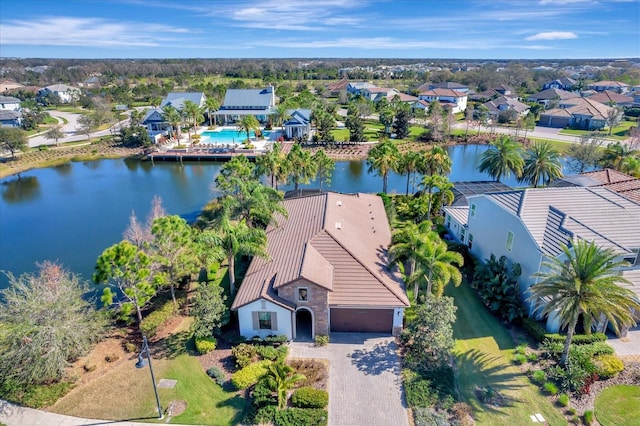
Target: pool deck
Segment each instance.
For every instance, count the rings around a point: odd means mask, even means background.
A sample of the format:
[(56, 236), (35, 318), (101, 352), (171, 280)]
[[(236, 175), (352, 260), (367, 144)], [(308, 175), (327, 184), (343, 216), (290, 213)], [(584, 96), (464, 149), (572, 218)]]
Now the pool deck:
[[(201, 146), (199, 144), (192, 147), (181, 149), (169, 149), (152, 152), (147, 155), (147, 159), (153, 161), (174, 161), (178, 162), (187, 161), (228, 161), (237, 156), (244, 156), (252, 160), (262, 155), (266, 152), (264, 149), (248, 149), (207, 146)], [(293, 143), (282, 143), (282, 152), (288, 153)]]

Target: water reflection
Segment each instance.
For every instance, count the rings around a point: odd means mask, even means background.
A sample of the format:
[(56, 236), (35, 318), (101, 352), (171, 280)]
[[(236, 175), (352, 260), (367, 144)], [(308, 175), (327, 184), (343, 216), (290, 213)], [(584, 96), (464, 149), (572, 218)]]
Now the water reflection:
[(365, 162), (363, 161), (350, 161), (349, 160), (348, 165), (349, 176), (354, 178), (358, 178), (362, 175), (363, 169)]
[(13, 180), (9, 180), (2, 182), (2, 189), (1, 191), (2, 199), (11, 204), (34, 200), (40, 196), (40, 184), (38, 178), (35, 176), (27, 176), (23, 177), (19, 176)]
[(100, 160), (84, 161), (81, 163), (86, 167), (90, 169), (95, 170), (99, 169), (102, 165), (103, 164), (103, 160), (99, 159)]
[(71, 173), (73, 166), (71, 162), (63, 164), (56, 166), (54, 166), (53, 169), (54, 170), (60, 174), (60, 175), (65, 176), (69, 175)]

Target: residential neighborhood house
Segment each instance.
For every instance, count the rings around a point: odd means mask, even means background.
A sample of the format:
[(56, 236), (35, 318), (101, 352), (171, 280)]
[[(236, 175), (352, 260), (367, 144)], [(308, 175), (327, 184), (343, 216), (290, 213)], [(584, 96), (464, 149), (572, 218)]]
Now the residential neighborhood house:
[(221, 117), (224, 124), (234, 123), (246, 115), (253, 115), (261, 123), (266, 123), (271, 115), (274, 111), (276, 103), (275, 91), (272, 85), (261, 89), (227, 89), (223, 103), (220, 109), (213, 114)]
[(574, 187), (578, 186), (585, 187), (605, 187), (610, 190), (640, 203), (640, 179), (609, 168), (603, 169), (571, 175), (566, 175), (552, 182), (549, 186), (554, 187)]
[(588, 85), (587, 88), (595, 91), (600, 92), (607, 90), (614, 91), (618, 93), (626, 93), (629, 89), (630, 86), (628, 84), (616, 81), (598, 81)]
[(612, 106), (625, 107), (632, 107), (634, 104), (634, 100), (633, 96), (628, 96), (632, 94), (630, 93), (626, 95), (613, 91), (609, 90), (604, 90), (606, 91), (599, 92), (589, 97), (590, 100), (596, 101), (606, 105)]
[(311, 110), (307, 109), (296, 109), (292, 110), (288, 110), (287, 114), (290, 118), (283, 123), (284, 132), (288, 140), (299, 139), (307, 140), (311, 134)]
[(377, 196), (363, 193), (355, 194), (324, 193), (314, 195), (285, 199), (284, 204), (289, 217), (277, 216), (277, 224), (267, 228), (267, 258), (253, 258), (231, 308), (238, 312), (240, 334), (248, 338), (255, 336), (285, 335), (290, 339), (311, 339), (317, 335), (326, 335), (330, 332), (369, 332), (397, 335), (402, 329), (404, 309), (410, 305), (400, 275), (395, 269), (388, 270), (387, 248), (391, 238), (389, 225), (382, 200)]
[(529, 113), (530, 106), (519, 101), (515, 98), (505, 96), (501, 96), (497, 98), (489, 101), (484, 104), (487, 108), (491, 117), (495, 119), (503, 112), (511, 110), (516, 112), (517, 116), (522, 117), (526, 116)]
[(21, 110), (20, 99), (13, 97), (0, 95), (0, 127), (20, 127), (22, 115)]
[(576, 129), (594, 130), (602, 128), (606, 126), (608, 112), (613, 108), (588, 98), (583, 98), (577, 97), (559, 102), (557, 107), (541, 113), (538, 126), (562, 128), (568, 127)]
[(577, 84), (577, 81), (571, 78), (567, 77), (562, 77), (557, 79), (546, 82), (543, 85), (543, 90), (550, 89), (559, 89), (567, 91), (573, 90)]
[(157, 142), (159, 137), (168, 135), (171, 128), (171, 124), (165, 120), (163, 108), (170, 106), (181, 112), (186, 101), (191, 101), (203, 109), (206, 101), (206, 96), (201, 92), (170, 92), (161, 102), (159, 107), (148, 109), (142, 123), (146, 128), (149, 136)]
[(545, 106), (545, 108), (550, 108), (551, 106), (559, 104), (559, 101), (562, 101), (575, 98), (581, 96), (577, 93), (571, 92), (562, 89), (556, 88), (549, 88), (544, 90), (528, 96), (525, 100), (528, 102), (535, 102)]
[(69, 103), (80, 99), (81, 91), (79, 88), (71, 86), (64, 84), (54, 84), (43, 88), (38, 91), (38, 97), (45, 97), (50, 94), (57, 96), (62, 103)]
[(462, 92), (452, 89), (446, 89), (436, 88), (419, 93), (418, 99), (430, 103), (437, 100), (445, 109), (451, 109), (452, 113), (464, 112), (467, 106), (467, 96), (466, 92)]

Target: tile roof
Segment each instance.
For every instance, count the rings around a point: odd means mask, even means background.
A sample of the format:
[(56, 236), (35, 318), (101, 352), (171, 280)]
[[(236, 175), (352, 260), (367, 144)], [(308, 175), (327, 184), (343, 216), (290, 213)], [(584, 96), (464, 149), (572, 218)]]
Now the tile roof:
[(562, 103), (561, 107), (548, 110), (540, 115), (549, 116), (565, 116), (582, 115), (589, 116), (596, 119), (602, 120), (606, 120), (607, 114), (611, 107), (587, 98), (576, 97), (571, 99), (566, 100)]
[(527, 99), (546, 100), (562, 100), (575, 98), (580, 96), (579, 94), (560, 89), (554, 88), (550, 88), (545, 90), (544, 90), (528, 96)]
[(629, 87), (629, 85), (625, 83), (616, 81), (612, 81), (602, 80), (604, 81), (599, 81), (589, 84), (588, 87), (606, 86), (613, 87)]
[(628, 96), (620, 94), (616, 92), (608, 90), (604, 91), (600, 92), (589, 97), (589, 99), (605, 104), (614, 103), (624, 104), (625, 103), (633, 103), (633, 97)]
[(467, 93), (461, 92), (453, 89), (441, 88), (436, 88), (430, 90), (419, 93), (419, 95), (424, 96), (447, 97), (463, 97), (467, 96)]
[(81, 90), (77, 88), (72, 86), (69, 86), (65, 84), (53, 84), (55, 85), (50, 85), (45, 87), (45, 89), (47, 89), (52, 92), (65, 92), (70, 90), (73, 91), (77, 91)]
[[(484, 104), (489, 110), (492, 113), (499, 113), (505, 110), (512, 109), (519, 113), (522, 113), (530, 108), (529, 105), (523, 103), (514, 98), (512, 98), (505, 96), (501, 96), (497, 98), (489, 101)], [(499, 108), (504, 105), (507, 105), (507, 108)]]
[(640, 179), (625, 174), (609, 168), (575, 175), (567, 175), (553, 182), (550, 186), (557, 187), (581, 186), (584, 187), (605, 187), (610, 190), (636, 201), (640, 202)]
[(418, 91), (425, 91), (438, 88), (443, 89), (453, 89), (455, 90), (460, 89), (464, 89), (468, 90), (468, 86), (455, 82), (445, 82), (437, 83), (427, 82), (418, 87)]
[[(399, 275), (396, 271), (387, 271), (386, 250), (391, 237), (384, 207), (380, 198), (374, 195), (360, 193), (352, 195), (333, 193), (324, 193), (305, 197), (286, 199), (284, 203), (289, 217), (277, 217), (278, 224), (267, 229), (267, 248), (269, 259), (253, 258), (231, 309), (236, 309), (261, 298), (265, 295), (277, 298), (277, 289), (301, 278), (305, 278), (329, 290), (327, 302), (331, 305), (385, 306), (408, 306), (409, 302)], [(286, 307), (290, 303), (281, 299), (279, 304)]]
[(564, 188), (552, 188), (530, 189), (487, 194), (485, 196), (511, 213), (519, 217), (543, 252), (550, 255), (557, 255), (560, 251), (560, 244), (567, 244), (572, 237), (593, 241), (601, 246), (611, 248), (618, 252), (628, 253), (634, 248), (640, 248), (640, 203), (624, 197), (604, 187), (568, 187)]
[(628, 284), (622, 284), (623, 286), (628, 288), (636, 294), (639, 301), (640, 299), (640, 267), (636, 267), (633, 269), (622, 270), (622, 276), (631, 282)]

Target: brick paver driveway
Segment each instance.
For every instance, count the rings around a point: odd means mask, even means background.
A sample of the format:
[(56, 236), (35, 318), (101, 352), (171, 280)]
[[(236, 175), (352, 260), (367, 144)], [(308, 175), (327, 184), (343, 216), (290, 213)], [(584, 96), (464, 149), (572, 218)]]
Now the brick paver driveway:
[(310, 343), (295, 342), (291, 344), (290, 356), (300, 358), (323, 358), (329, 360), (329, 426), (404, 426), (408, 425), (406, 405), (402, 391), (400, 361), (394, 339), (390, 337), (379, 337), (375, 335), (350, 333), (333, 333), (331, 337), (331, 344), (317, 349)]

